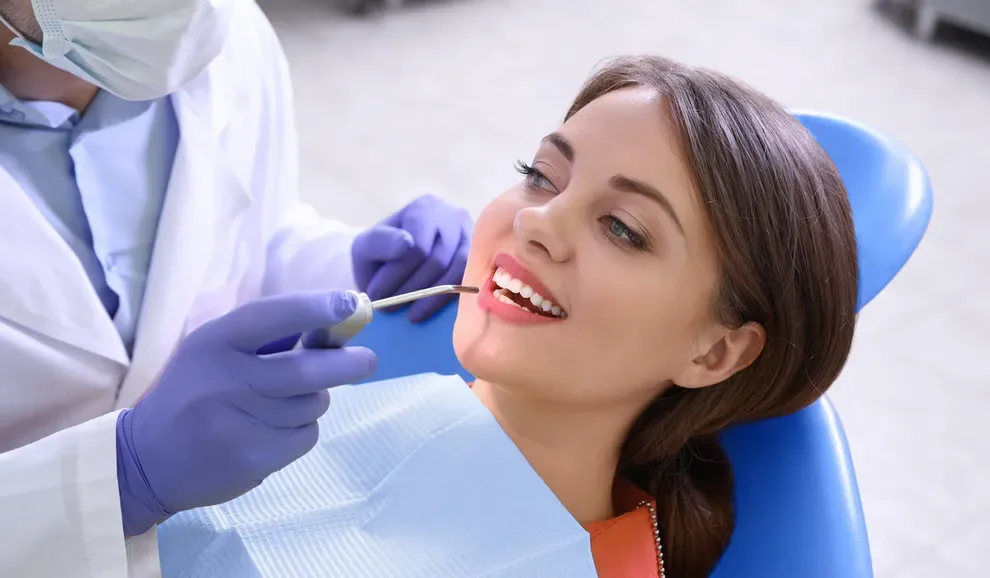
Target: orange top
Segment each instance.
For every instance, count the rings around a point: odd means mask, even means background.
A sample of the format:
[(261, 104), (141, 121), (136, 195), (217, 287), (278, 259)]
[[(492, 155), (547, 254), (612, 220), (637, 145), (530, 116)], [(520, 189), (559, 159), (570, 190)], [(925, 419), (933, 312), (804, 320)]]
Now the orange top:
[(613, 489), (613, 501), (617, 516), (607, 520), (586, 525), (585, 529), (591, 534), (591, 546), (594, 562), (600, 578), (659, 578), (658, 561), (653, 524), (649, 510), (646, 506), (637, 506), (642, 501), (649, 501), (655, 507), (655, 501), (645, 492), (626, 480), (616, 479)]

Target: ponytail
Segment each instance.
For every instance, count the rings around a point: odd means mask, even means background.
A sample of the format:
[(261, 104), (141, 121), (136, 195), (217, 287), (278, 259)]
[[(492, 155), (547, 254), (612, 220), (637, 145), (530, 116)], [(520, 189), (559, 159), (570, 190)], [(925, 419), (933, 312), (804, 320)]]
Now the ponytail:
[(733, 481), (731, 467), (727, 456), (714, 435), (685, 438), (678, 425), (691, 422), (683, 419), (685, 411), (691, 403), (681, 403), (699, 393), (674, 387), (674, 395), (663, 396), (640, 417), (628, 436), (620, 471), (631, 481), (649, 493), (657, 502), (658, 521), (663, 547), (666, 576), (674, 578), (705, 578), (709, 576), (728, 545), (734, 528)]

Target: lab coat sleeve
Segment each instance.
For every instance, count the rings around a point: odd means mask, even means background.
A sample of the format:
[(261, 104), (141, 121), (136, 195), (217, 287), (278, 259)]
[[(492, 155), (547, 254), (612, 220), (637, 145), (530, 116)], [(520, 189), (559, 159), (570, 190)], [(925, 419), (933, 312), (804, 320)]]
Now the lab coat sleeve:
[(278, 231), (269, 242), (267, 254), (268, 264), (265, 282), (264, 293), (268, 295), (299, 291), (312, 291), (332, 289), (357, 289), (353, 276), (350, 248), (359, 229), (320, 216), (312, 206), (297, 202), (288, 212)]
[(59, 432), (31, 444), (0, 454), (0, 514), (3, 536), (0, 540), (0, 572), (5, 576), (20, 576), (36, 578), (150, 578), (160, 576), (155, 530), (124, 542), (116, 474), (116, 411)]
[(350, 253), (353, 241), (360, 229), (323, 217), (311, 206), (299, 201), (298, 172), (299, 164), (298, 141), (289, 67), (278, 39), (267, 20), (260, 18), (266, 53), (271, 54), (268, 85), (270, 89), (263, 118), (271, 119), (268, 129), (266, 159), (273, 176), (265, 182), (266, 189), (261, 196), (267, 200), (267, 214), (275, 216), (266, 251), (266, 267), (262, 291), (266, 295), (290, 292), (335, 289), (355, 289)]

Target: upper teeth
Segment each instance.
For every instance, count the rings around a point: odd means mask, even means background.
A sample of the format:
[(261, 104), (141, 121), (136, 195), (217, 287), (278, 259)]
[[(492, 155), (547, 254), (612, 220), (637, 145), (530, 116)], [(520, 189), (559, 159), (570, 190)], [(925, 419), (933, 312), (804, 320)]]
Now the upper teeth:
[(498, 268), (492, 277), (497, 286), (517, 294), (530, 301), (535, 307), (559, 317), (566, 317), (566, 313), (561, 308), (539, 294), (531, 287), (525, 284), (520, 280), (513, 277), (503, 269)]

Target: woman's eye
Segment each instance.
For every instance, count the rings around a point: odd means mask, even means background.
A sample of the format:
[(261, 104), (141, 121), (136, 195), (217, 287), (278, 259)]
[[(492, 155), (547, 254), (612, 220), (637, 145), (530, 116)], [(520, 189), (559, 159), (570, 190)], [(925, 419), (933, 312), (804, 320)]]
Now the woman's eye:
[(604, 233), (611, 242), (622, 243), (639, 251), (646, 251), (649, 249), (648, 244), (644, 238), (633, 230), (618, 218), (610, 215), (601, 218)]
[(527, 187), (535, 189), (539, 189), (555, 193), (558, 191), (550, 180), (539, 170), (521, 161), (516, 161), (516, 169), (520, 174), (524, 175)]
[(529, 179), (532, 185), (538, 188), (544, 188), (551, 189), (554, 187), (547, 178), (543, 174), (538, 171), (534, 169), (534, 174), (531, 175)]

